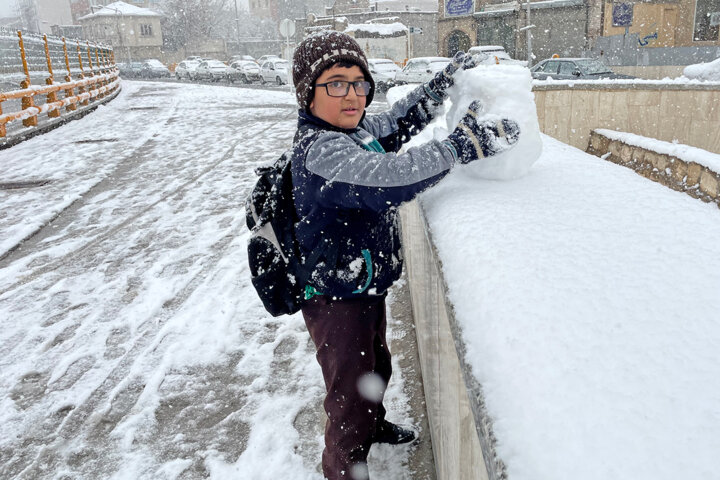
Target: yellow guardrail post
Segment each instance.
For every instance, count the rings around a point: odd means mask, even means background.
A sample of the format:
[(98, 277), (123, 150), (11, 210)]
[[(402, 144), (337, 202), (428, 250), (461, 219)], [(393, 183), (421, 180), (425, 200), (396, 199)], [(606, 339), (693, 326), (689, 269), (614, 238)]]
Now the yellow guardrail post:
[[(65, 37), (62, 37), (63, 45), (64, 57), (66, 66), (67, 74), (65, 78), (65, 82), (72, 82), (72, 78), (67, 46)], [(74, 96), (74, 92), (73, 88), (65, 89), (65, 98), (69, 98)], [(66, 111), (68, 112), (76, 110), (77, 106), (73, 103), (71, 103), (66, 106)]]
[[(82, 80), (85, 80), (84, 69), (79, 41), (76, 46), (80, 70), (79, 78)], [(85, 93), (87, 91), (84, 85), (83, 85), (78, 88), (78, 93), (81, 94)], [(79, 101), (81, 106), (87, 106), (89, 103), (87, 99)]]
[[(52, 67), (52, 63), (49, 51), (49, 46), (48, 42), (47, 35), (43, 35), (46, 59), (49, 76), (46, 80), (46, 85), (54, 85), (54, 75)], [(54, 90), (50, 92), (48, 92), (46, 102), (51, 103), (57, 102), (57, 94)], [(59, 109), (55, 108), (55, 109), (48, 111), (48, 117), (55, 118), (59, 117), (61, 113)]]
[[(0, 138), (5, 137), (7, 133), (5, 123), (0, 123)], [(0, 116), (2, 116), (2, 104), (3, 98), (2, 100), (2, 96), (0, 93)]]
[[(22, 32), (18, 29), (17, 33), (19, 38), (19, 44), (23, 68), (26, 77), (27, 78), (20, 83), (21, 89), (27, 89), (30, 87), (31, 83), (29, 71), (24, 44), (22, 36)], [(35, 106), (32, 94), (21, 98), (21, 108), (24, 110)], [(34, 115), (23, 120), (23, 125), (27, 127), (37, 126), (38, 122), (38, 116)]]
[[(104, 73), (100, 62), (97, 45), (95, 45), (95, 54), (96, 64), (101, 75), (105, 74)], [(99, 84), (99, 86), (105, 86), (107, 82), (103, 79), (102, 79)], [(97, 97), (99, 99), (104, 97), (105, 95), (104, 93), (100, 92)]]

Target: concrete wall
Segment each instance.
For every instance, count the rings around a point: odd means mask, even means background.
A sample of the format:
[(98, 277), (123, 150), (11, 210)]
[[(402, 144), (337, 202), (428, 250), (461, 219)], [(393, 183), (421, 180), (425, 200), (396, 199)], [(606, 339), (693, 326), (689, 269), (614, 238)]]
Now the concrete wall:
[(404, 254), (416, 330), (418, 347), (435, 463), (438, 480), (497, 480), (506, 478), (505, 466), (495, 453), (491, 421), (485, 411), (481, 387), (472, 375), (464, 360), (464, 347), (451, 308), (446, 302), (446, 288), (432, 242), (417, 202), (412, 202), (401, 209)]
[(661, 47), (643, 47), (639, 45), (643, 38), (635, 34), (601, 37), (596, 40), (594, 47), (583, 55), (601, 59), (606, 65), (643, 66), (676, 66), (680, 65), (684, 66), (697, 63), (712, 61), (720, 56), (720, 45), (704, 45)]
[(587, 152), (602, 157), (614, 163), (628, 167), (643, 176), (678, 191), (683, 192), (709, 203), (714, 203), (720, 207), (720, 174), (704, 166), (697, 163), (650, 150), (605, 137), (597, 132), (593, 132)]
[(716, 153), (720, 152), (720, 85), (637, 84), (619, 85), (597, 83), (581, 85), (577, 84), (570, 88), (566, 85), (546, 85), (533, 87), (541, 131), (561, 141), (583, 150), (587, 148), (591, 131), (597, 128), (604, 128), (632, 133), (669, 142), (674, 141), (704, 149)]
[(685, 66), (681, 65), (677, 66), (671, 65), (665, 65), (661, 66), (613, 66), (612, 70), (618, 73), (635, 76), (642, 79), (657, 80), (668, 78), (676, 78), (682, 75)]

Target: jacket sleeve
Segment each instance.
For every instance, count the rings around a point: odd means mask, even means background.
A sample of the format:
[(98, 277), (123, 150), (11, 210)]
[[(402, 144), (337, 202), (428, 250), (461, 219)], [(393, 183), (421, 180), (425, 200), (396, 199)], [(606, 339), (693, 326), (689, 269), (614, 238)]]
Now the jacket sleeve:
[(443, 102), (440, 98), (428, 91), (425, 85), (420, 85), (404, 98), (395, 103), (389, 111), (378, 114), (366, 116), (361, 126), (375, 137), (387, 152), (396, 152), (412, 137), (424, 129), (433, 119), (439, 106)]
[(418, 194), (436, 183), (448, 173), (456, 161), (452, 153), (444, 144), (434, 140), (420, 146), (411, 148), (403, 154), (390, 153), (384, 154), (365, 150), (346, 135), (338, 132), (327, 132), (320, 136), (309, 149), (305, 161), (305, 167), (310, 173), (321, 177), (324, 181), (315, 193), (317, 202), (324, 206), (357, 209), (367, 209), (379, 212), (413, 199)]

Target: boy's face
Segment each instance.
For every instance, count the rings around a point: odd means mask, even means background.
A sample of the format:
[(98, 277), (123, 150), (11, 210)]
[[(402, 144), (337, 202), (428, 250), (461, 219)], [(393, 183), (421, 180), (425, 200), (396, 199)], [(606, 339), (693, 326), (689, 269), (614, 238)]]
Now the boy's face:
[[(366, 103), (366, 96), (357, 96), (351, 84), (347, 95), (343, 97), (329, 97), (326, 87), (315, 87), (313, 100), (310, 104), (310, 110), (313, 115), (339, 128), (350, 129), (357, 127), (363, 115)], [(345, 81), (352, 82), (366, 80), (362, 71), (358, 66), (354, 65), (350, 68), (334, 66), (324, 71), (316, 80), (315, 84), (321, 84), (334, 81)]]

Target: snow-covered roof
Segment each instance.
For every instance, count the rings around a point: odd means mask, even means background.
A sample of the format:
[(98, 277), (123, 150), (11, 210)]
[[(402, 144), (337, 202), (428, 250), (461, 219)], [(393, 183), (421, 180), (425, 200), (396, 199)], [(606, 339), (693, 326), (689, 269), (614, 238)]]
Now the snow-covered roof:
[(150, 9), (139, 7), (121, 1), (117, 1), (107, 5), (95, 12), (79, 18), (79, 20), (84, 20), (97, 17), (122, 15), (125, 16), (145, 16), (160, 17), (162, 15)]

